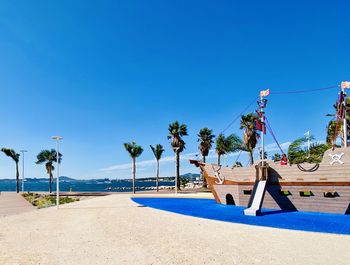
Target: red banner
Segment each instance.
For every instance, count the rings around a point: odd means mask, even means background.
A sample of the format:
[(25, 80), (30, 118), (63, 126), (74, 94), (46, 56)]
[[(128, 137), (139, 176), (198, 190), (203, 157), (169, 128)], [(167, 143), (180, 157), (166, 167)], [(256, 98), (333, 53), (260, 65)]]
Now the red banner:
[(262, 133), (266, 134), (266, 127), (264, 123), (259, 120), (256, 120), (256, 129), (259, 131), (264, 132)]

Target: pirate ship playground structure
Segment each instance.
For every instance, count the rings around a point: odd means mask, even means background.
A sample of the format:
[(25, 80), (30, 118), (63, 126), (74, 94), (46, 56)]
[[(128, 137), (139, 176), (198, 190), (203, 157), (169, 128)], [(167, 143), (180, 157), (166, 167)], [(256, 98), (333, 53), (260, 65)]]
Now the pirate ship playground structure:
[[(342, 82), (337, 107), (337, 124), (343, 123), (343, 147), (333, 147), (325, 152), (321, 162), (317, 164), (282, 165), (263, 158), (250, 167), (230, 167), (206, 163), (196, 160), (191, 160), (192, 164), (199, 167), (207, 182), (209, 188), (212, 192), (217, 203), (234, 205), (247, 207), (244, 211), (245, 215), (257, 216), (261, 212), (261, 208), (267, 208), (290, 211), (305, 211), (350, 214), (350, 147), (348, 147), (348, 124), (345, 111), (346, 107), (346, 96), (345, 89), (350, 88), (350, 82)], [(261, 153), (264, 154), (264, 135), (266, 131), (266, 124), (265, 109), (267, 101), (265, 97), (269, 95), (269, 90), (260, 92), (259, 109), (259, 120), (257, 126), (261, 131)]]

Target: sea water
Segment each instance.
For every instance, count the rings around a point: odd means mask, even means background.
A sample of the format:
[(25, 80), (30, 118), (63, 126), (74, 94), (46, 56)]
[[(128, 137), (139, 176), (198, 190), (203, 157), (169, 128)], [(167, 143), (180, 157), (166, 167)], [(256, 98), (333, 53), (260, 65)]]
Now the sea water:
[[(76, 192), (130, 192), (132, 189), (132, 181), (130, 180), (106, 181), (86, 180), (78, 180), (74, 181), (60, 181), (60, 191), (65, 192), (71, 191)], [(49, 191), (49, 180), (29, 180), (24, 182), (24, 192), (41, 191)], [(16, 184), (15, 180), (0, 180), (0, 191), (16, 191)], [(156, 187), (155, 181), (136, 181), (136, 190), (152, 190)], [(170, 188), (174, 186), (174, 181), (160, 181), (158, 186), (163, 186), (166, 188)], [(52, 185), (53, 192), (56, 190), (56, 182), (54, 181)], [(22, 189), (22, 182), (20, 179), (19, 186), (20, 192)]]

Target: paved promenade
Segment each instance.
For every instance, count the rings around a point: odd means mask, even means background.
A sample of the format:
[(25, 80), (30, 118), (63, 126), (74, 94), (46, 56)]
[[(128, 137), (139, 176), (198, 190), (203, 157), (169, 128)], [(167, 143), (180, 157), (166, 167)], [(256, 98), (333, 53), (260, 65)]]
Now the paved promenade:
[(34, 207), (22, 197), (20, 193), (18, 194), (14, 192), (1, 192), (0, 195), (0, 217), (22, 213), (35, 210), (36, 208)]

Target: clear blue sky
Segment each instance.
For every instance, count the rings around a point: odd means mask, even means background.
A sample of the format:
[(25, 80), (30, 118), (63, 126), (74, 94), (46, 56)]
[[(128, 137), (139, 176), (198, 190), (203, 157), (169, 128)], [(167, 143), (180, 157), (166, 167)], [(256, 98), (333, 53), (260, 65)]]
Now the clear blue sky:
[[(269, 88), (273, 91), (296, 90), (331, 86), (350, 78), (350, 25), (348, 13), (350, 5), (347, 1), (217, 1), (83, 1), (2, 1), (0, 5), (0, 110), (1, 116), (0, 145), (17, 149), (27, 149), (27, 176), (46, 177), (44, 167), (33, 164), (39, 150), (56, 147), (50, 137), (57, 134), (63, 135), (62, 148), (63, 158), (62, 175), (80, 178), (107, 177), (130, 177), (129, 158), (122, 144), (127, 141), (135, 140), (145, 148), (138, 176), (148, 176), (154, 173), (153, 157), (148, 145), (160, 143), (166, 147), (165, 157), (174, 155), (166, 138), (168, 124), (176, 119), (188, 125), (189, 133), (185, 154), (197, 153), (196, 132), (206, 125), (217, 134), (263, 89)], [(303, 135), (308, 129), (320, 140), (324, 140), (327, 117), (337, 96), (337, 89), (317, 93), (270, 97), (267, 111), (273, 128), (281, 143), (285, 143)], [(0, 155), (0, 178), (14, 178), (14, 165), (5, 155)], [(174, 171), (173, 161), (162, 162), (161, 175), (171, 175)], [(184, 159), (182, 172), (195, 171)], [(241, 134), (237, 122), (227, 132)], [(266, 143), (274, 143), (269, 136)]]

